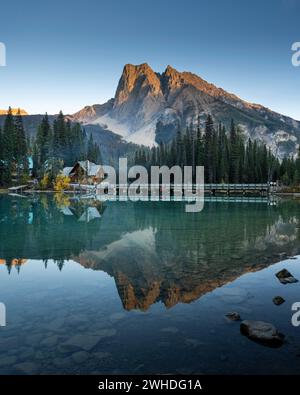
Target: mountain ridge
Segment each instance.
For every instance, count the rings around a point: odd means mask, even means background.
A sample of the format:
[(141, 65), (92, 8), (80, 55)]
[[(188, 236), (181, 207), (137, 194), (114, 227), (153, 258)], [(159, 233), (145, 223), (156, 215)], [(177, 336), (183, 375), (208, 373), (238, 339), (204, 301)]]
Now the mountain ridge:
[[(24, 109), (14, 108), (11, 109), (13, 115), (17, 115), (20, 110), (20, 115), (25, 116), (29, 115)], [(6, 110), (0, 109), (0, 115), (6, 115), (8, 114), (8, 110)]]
[(169, 64), (162, 73), (155, 72), (146, 62), (139, 65), (127, 64), (125, 65), (117, 87), (115, 97), (101, 105), (88, 106), (71, 116), (71, 119), (84, 123), (99, 124), (119, 134), (129, 142), (151, 146), (161, 142), (167, 143), (174, 137), (179, 125), (183, 127), (190, 124), (195, 124), (199, 121), (203, 124), (208, 113), (212, 115), (216, 122), (221, 122), (228, 126), (233, 117), (247, 138), (257, 139), (265, 143), (282, 158), (287, 154), (296, 154), (300, 139), (300, 122), (289, 117), (273, 111), (262, 105), (246, 101), (233, 94), (208, 82), (196, 74), (187, 71), (179, 72)]

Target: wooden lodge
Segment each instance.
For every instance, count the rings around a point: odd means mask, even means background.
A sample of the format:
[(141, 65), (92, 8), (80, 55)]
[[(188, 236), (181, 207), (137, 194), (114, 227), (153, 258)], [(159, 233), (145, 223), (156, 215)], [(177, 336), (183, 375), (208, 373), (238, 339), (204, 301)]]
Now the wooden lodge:
[(101, 165), (97, 165), (94, 163), (87, 160), (83, 161), (79, 161), (72, 167), (65, 167), (63, 170), (63, 174), (69, 177), (72, 183), (97, 184), (100, 183), (104, 178), (104, 173), (103, 169)]

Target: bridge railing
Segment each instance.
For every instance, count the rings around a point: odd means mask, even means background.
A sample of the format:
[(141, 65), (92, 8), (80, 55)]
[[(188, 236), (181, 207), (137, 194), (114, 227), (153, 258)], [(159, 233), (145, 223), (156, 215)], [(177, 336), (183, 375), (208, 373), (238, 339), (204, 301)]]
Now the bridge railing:
[[(230, 189), (232, 190), (236, 189), (245, 190), (256, 190), (269, 189), (271, 186), (267, 183), (257, 183), (249, 184), (251, 183), (245, 184), (247, 183), (239, 184), (224, 184), (226, 183), (218, 184), (214, 183), (196, 184), (174, 184), (172, 183), (168, 184), (164, 184), (139, 184), (139, 187), (144, 188), (153, 188), (151, 189), (160, 188), (170, 188), (174, 189), (179, 188), (186, 188), (184, 189), (195, 188), (213, 189), (226, 190)], [(127, 189), (130, 185), (130, 183), (126, 184), (108, 184), (104, 186), (108, 186), (112, 188)], [(87, 186), (81, 185), (83, 187), (91, 188), (91, 189), (96, 187), (92, 185)], [(101, 183), (96, 185), (97, 188), (102, 187)]]

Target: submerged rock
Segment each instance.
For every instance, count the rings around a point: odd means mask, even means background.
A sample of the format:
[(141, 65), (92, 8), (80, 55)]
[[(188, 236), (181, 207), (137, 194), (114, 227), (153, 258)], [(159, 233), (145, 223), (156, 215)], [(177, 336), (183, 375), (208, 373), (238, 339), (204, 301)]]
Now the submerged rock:
[(275, 274), (277, 275), (276, 276), (282, 284), (284, 284), (295, 283), (299, 281), (286, 269), (284, 269)]
[(73, 336), (67, 341), (61, 345), (62, 349), (63, 352), (72, 351), (78, 349), (82, 349), (86, 351), (90, 351), (91, 350), (98, 344), (99, 340), (100, 340), (98, 336), (90, 335), (82, 335), (78, 334)]
[(285, 301), (285, 299), (280, 296), (277, 296), (273, 298), (273, 303), (278, 306), (279, 305), (283, 304)]
[(41, 343), (42, 346), (49, 347), (53, 347), (58, 343), (59, 337), (58, 335), (52, 335), (44, 339)]
[(91, 355), (87, 352), (85, 351), (80, 351), (72, 354), (72, 357), (73, 361), (79, 364), (85, 362), (90, 356)]
[(250, 339), (267, 346), (274, 347), (279, 347), (283, 344), (284, 336), (278, 332), (274, 325), (270, 323), (259, 321), (246, 320), (241, 323), (240, 328), (241, 333), (246, 336)]
[(92, 350), (101, 340), (114, 336), (116, 334), (116, 330), (112, 328), (111, 329), (103, 329), (99, 330), (94, 334), (88, 335), (78, 334), (73, 336), (63, 343), (58, 347), (59, 351), (63, 353), (68, 352), (77, 351), (75, 350), (81, 349), (88, 352)]
[(236, 312), (230, 312), (226, 314), (226, 316), (229, 320), (234, 321), (240, 321), (241, 319), (240, 314)]

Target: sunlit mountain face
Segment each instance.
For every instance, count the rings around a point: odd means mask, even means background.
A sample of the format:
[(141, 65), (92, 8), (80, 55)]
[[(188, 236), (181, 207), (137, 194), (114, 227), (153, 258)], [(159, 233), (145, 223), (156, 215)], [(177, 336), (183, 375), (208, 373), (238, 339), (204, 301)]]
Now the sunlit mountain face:
[(74, 121), (79, 121), (86, 125), (90, 124), (110, 130), (122, 136), (126, 141), (147, 146), (152, 146), (160, 142), (169, 143), (175, 136), (179, 126), (182, 128), (204, 124), (207, 114), (212, 114), (215, 124), (222, 123), (229, 128), (232, 119), (234, 119), (245, 137), (265, 143), (275, 153), (280, 157), (297, 152), (297, 146), (300, 136), (300, 122), (275, 112), (259, 104), (250, 103), (206, 81), (199, 76), (190, 72), (180, 72), (169, 65), (161, 74), (155, 71), (146, 63), (138, 65), (128, 64), (124, 66), (114, 98), (102, 105), (87, 106), (70, 117)]

